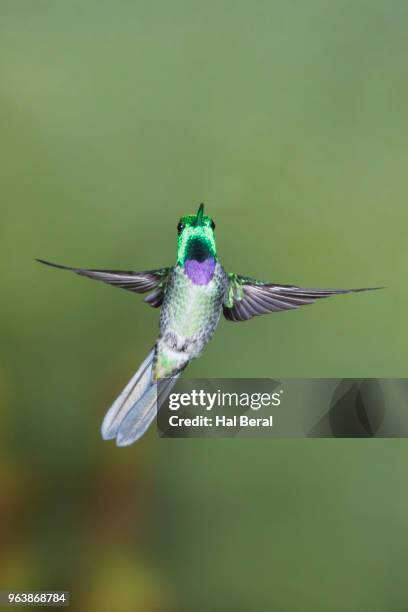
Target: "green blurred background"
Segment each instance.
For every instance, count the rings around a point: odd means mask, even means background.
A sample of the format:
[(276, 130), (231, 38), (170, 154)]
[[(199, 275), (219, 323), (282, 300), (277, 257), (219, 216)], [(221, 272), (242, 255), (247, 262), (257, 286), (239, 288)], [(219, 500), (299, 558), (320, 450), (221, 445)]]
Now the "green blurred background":
[(158, 440), (154, 428), (138, 444), (122, 450), (100, 440), (99, 428), (104, 412), (151, 347), (157, 333), (158, 312), (145, 306), (140, 297), (35, 264), (34, 256), (86, 267), (148, 269), (174, 263), (177, 219), (204, 202), (216, 222), (219, 254), (226, 269), (278, 282), (333, 287), (388, 285), (387, 291), (333, 299), (299, 311), (278, 314), (237, 325), (223, 321), (203, 356), (185, 374), (192, 377), (406, 377), (407, 213), (408, 6), (405, 0), (211, 1), (0, 0), (1, 227), (2, 271), (0, 382), (0, 589), (70, 589), (73, 611), (160, 612), (171, 611), (390, 612), (407, 610), (408, 510), (407, 440)]

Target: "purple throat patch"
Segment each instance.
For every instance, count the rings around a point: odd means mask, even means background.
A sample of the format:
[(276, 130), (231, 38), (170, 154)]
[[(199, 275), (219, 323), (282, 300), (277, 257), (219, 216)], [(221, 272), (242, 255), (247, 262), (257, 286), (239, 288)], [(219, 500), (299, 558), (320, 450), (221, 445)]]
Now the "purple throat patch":
[(201, 262), (197, 260), (192, 259), (188, 259), (185, 263), (184, 267), (187, 275), (195, 285), (204, 285), (208, 284), (211, 280), (213, 276), (215, 268), (216, 263), (214, 258), (210, 257)]

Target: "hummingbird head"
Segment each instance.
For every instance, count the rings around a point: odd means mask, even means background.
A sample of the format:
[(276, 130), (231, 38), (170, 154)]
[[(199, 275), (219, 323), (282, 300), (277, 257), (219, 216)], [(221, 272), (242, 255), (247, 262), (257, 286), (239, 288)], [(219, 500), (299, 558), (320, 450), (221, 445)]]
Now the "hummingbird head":
[(215, 225), (213, 220), (208, 216), (204, 215), (204, 204), (201, 203), (196, 214), (183, 216), (180, 220), (177, 227), (178, 233), (177, 263), (184, 267), (187, 261), (194, 261), (202, 263), (209, 259), (215, 261), (217, 257), (214, 233)]

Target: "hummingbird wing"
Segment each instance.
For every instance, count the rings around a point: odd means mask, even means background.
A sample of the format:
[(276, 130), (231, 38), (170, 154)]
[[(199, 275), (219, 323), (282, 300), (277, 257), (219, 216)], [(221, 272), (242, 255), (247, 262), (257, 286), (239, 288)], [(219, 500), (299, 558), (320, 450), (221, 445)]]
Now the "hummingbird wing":
[(313, 303), (317, 300), (335, 295), (380, 289), (381, 287), (346, 289), (331, 289), (303, 288), (292, 285), (281, 285), (273, 283), (260, 281), (253, 278), (229, 273), (229, 285), (223, 307), (223, 312), (226, 319), (235, 322), (247, 320), (259, 315), (279, 311), (293, 309)]
[(49, 262), (41, 259), (37, 259), (38, 262), (57, 268), (71, 271), (79, 275), (84, 276), (110, 284), (114, 286), (138, 293), (145, 293), (152, 290), (154, 291), (146, 297), (144, 301), (153, 307), (159, 307), (162, 303), (169, 273), (173, 268), (164, 268), (141, 272), (110, 270), (83, 269), (79, 268), (66, 266)]

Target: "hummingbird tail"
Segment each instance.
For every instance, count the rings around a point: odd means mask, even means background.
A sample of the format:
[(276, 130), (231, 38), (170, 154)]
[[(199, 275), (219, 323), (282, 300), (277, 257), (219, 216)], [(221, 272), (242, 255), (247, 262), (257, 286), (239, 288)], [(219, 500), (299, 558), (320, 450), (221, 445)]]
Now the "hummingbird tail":
[(118, 446), (126, 446), (134, 442), (144, 434), (157, 414), (157, 407), (176, 382), (179, 374), (175, 374), (173, 378), (164, 381), (160, 386), (160, 393), (157, 392), (157, 382), (153, 382), (152, 371), (155, 349), (153, 348), (134, 375), (105, 415), (101, 428), (102, 437), (106, 440), (116, 438)]
[(153, 348), (129, 382), (114, 402), (106, 414), (103, 421), (101, 428), (102, 437), (106, 440), (115, 438), (122, 422), (131, 408), (140, 398), (151, 385), (152, 375), (152, 366), (154, 355), (154, 348)]
[(160, 386), (160, 390), (157, 389), (157, 383), (153, 383), (144, 394), (132, 407), (120, 425), (116, 438), (117, 446), (121, 447), (130, 445), (141, 437), (146, 431), (156, 416), (158, 408), (170, 390), (174, 385), (180, 373), (174, 375), (171, 379), (162, 380)]

